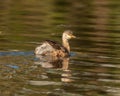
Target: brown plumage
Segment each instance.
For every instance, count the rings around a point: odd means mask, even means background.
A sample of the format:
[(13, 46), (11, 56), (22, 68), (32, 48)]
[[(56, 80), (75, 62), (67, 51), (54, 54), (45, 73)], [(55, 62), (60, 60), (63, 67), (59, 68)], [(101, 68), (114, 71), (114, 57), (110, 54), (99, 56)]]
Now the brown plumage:
[(52, 56), (62, 57), (69, 56), (70, 51), (70, 47), (68, 41), (69, 39), (74, 38), (76, 37), (72, 34), (72, 31), (68, 30), (64, 32), (62, 36), (62, 39), (63, 45), (60, 44), (56, 42), (51, 40), (47, 40), (37, 47), (36, 46), (35, 53), (35, 54), (39, 55)]

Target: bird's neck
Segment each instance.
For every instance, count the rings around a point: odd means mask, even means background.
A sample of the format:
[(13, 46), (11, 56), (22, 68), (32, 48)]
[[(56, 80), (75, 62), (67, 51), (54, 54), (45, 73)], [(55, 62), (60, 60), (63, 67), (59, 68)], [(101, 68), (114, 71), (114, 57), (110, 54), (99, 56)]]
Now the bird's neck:
[(63, 45), (67, 50), (70, 54), (70, 48), (68, 40), (63, 37), (62, 39)]

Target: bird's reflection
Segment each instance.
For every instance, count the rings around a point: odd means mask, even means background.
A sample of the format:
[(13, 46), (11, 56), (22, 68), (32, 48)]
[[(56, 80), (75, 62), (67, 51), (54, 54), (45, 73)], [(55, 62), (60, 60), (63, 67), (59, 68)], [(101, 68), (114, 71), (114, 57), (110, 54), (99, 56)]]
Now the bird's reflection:
[(36, 55), (37, 60), (38, 59), (36, 63), (35, 61), (35, 64), (40, 65), (44, 68), (48, 68), (57, 69), (63, 70), (62, 74), (61, 75), (61, 81), (66, 82), (70, 82), (74, 80), (71, 80), (71, 72), (68, 67), (69, 67), (69, 62), (70, 58), (68, 57), (61, 58), (50, 56), (48, 56)]

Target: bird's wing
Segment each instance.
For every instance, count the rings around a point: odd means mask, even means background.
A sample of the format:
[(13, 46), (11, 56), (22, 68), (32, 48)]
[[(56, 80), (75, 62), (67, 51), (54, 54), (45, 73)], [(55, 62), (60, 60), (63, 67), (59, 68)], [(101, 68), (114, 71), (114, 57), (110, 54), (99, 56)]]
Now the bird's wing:
[(60, 50), (64, 52), (68, 51), (62, 46), (62, 45), (57, 42), (50, 40), (46, 40), (46, 41), (50, 46), (51, 44), (51, 47), (55, 50)]
[(35, 52), (35, 54), (45, 54), (47, 52), (48, 53), (54, 50), (52, 46), (47, 42), (46, 41), (44, 42), (40, 45), (36, 47)]
[(37, 47), (36, 46), (35, 53), (35, 54), (39, 54), (43, 55), (50, 54), (53, 52), (56, 52), (58, 50), (64, 52), (62, 53), (67, 53), (66, 47), (65, 49), (62, 45), (61, 45), (58, 43), (54, 41), (48, 40), (46, 40), (46, 41), (42, 43), (42, 44)]

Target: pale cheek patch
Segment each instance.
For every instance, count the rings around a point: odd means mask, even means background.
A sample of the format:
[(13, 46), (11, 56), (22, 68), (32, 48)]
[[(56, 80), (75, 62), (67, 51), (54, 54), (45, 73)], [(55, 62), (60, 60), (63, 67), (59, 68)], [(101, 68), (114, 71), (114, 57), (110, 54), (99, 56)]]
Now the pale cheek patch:
[(67, 38), (70, 39), (72, 37), (68, 35)]

